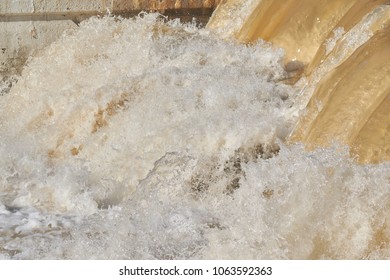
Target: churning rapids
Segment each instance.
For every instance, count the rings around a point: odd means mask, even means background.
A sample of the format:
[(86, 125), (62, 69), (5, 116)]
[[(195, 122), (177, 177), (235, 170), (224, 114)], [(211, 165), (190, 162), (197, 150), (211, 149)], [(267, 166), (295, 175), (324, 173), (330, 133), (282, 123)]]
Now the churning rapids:
[(10, 77), (14, 84), (10, 90), (4, 90), (0, 96), (0, 258), (7, 259), (308, 259), (329, 258), (333, 259), (390, 258), (390, 163), (356, 164), (346, 148), (336, 144), (331, 148), (306, 151), (301, 144), (287, 145), (283, 142), (296, 124), (299, 113), (300, 88), (283, 83), (289, 77), (282, 64), (284, 51), (262, 41), (250, 47), (219, 38), (210, 31), (191, 24), (182, 24), (177, 20), (166, 22), (156, 14), (145, 14), (133, 19), (93, 18), (81, 23), (79, 28), (67, 31), (61, 38), (29, 59), (21, 75)]

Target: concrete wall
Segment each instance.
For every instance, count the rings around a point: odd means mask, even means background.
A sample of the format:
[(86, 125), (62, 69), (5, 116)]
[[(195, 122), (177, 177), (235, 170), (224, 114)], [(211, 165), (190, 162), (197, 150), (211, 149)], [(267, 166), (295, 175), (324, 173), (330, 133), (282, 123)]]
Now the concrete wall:
[(0, 4), (0, 14), (25, 13), (53, 12), (79, 11), (94, 10), (100, 10), (105, 9), (106, 2), (111, 2), (111, 0), (106, 1), (102, 0), (2, 0)]
[(147, 10), (151, 9), (155, 10), (174, 9), (201, 8), (211, 8), (215, 7), (222, 0), (159, 0), (155, 1), (145, 0), (112, 0), (112, 8), (114, 11), (133, 10)]
[(39, 13), (44, 12), (48, 13), (53, 12), (67, 12), (104, 11), (108, 9), (114, 12), (118, 11), (139, 10), (161, 10), (170, 9), (193, 8), (213, 8), (222, 0), (2, 0), (0, 3), (0, 15), (16, 13)]

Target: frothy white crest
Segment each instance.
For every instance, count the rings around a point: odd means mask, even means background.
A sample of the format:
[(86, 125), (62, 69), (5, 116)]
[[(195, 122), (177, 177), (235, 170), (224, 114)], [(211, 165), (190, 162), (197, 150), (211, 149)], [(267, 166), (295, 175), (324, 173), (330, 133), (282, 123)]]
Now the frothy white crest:
[[(0, 233), (0, 258), (13, 258), (258, 258), (363, 257), (380, 229), (387, 230), (387, 221), (379, 218), (388, 205), (389, 187), (388, 177), (389, 165), (365, 166), (355, 165), (345, 154), (331, 149), (308, 153), (298, 146), (287, 147), (281, 144), (296, 120), (290, 113), (296, 107), (294, 89), (279, 82), (286, 76), (280, 62), (284, 52), (262, 42), (250, 47), (216, 39), (205, 30), (176, 21), (165, 23), (155, 14), (145, 14), (134, 19), (126, 20), (110, 17), (90, 19), (32, 58), (10, 92), (0, 97), (0, 152), (0, 216), (3, 223)], [(374, 251), (379, 256), (389, 255), (382, 248)]]

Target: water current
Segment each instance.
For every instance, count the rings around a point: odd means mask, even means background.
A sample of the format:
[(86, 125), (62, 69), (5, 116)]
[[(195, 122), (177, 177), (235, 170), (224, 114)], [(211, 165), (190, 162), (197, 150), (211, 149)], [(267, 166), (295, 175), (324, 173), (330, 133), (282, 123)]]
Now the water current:
[(285, 51), (261, 40), (249, 45), (220, 38), (210, 30), (177, 20), (167, 21), (157, 14), (143, 14), (130, 20), (112, 17), (92, 18), (81, 23), (79, 28), (67, 31), (59, 40), (30, 57), (20, 75), (11, 76), (13, 87), (2, 91), (0, 99), (0, 259), (335, 259), (390, 258), (390, 163), (359, 164), (350, 155), (348, 147), (335, 143), (330, 147), (306, 151), (301, 143), (286, 145), (285, 140), (297, 123), (302, 104), (301, 87), (284, 82), (290, 78), (283, 64)]

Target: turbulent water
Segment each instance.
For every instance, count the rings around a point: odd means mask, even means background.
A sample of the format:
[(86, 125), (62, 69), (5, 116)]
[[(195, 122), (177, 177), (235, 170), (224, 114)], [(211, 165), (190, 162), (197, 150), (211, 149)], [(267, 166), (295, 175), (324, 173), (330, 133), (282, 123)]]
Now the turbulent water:
[(93, 18), (82, 23), (78, 29), (66, 32), (59, 40), (30, 58), (21, 75), (10, 77), (13, 87), (0, 95), (0, 258), (7, 259), (329, 259), (390, 258), (390, 162), (373, 165), (358, 164), (349, 156), (348, 149), (335, 143), (332, 148), (307, 151), (300, 145), (287, 145), (283, 142), (296, 124), (300, 107), (300, 89), (282, 82), (289, 78), (283, 67), (283, 50), (261, 41), (250, 47), (219, 38), (210, 31), (177, 21), (164, 22), (157, 14), (145, 14), (133, 19)]

